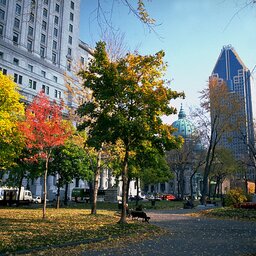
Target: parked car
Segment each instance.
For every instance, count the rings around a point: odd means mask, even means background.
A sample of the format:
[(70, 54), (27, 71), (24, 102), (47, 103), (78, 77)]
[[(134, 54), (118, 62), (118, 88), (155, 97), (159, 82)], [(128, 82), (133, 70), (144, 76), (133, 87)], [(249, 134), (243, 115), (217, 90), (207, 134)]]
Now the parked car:
[(162, 200), (168, 200), (169, 201), (174, 200), (177, 198), (173, 195), (171, 194), (167, 194), (162, 196)]
[(34, 196), (32, 200), (34, 201), (32, 202), (37, 204), (38, 203), (42, 203), (42, 200), (40, 196), (36, 196), (35, 198)]

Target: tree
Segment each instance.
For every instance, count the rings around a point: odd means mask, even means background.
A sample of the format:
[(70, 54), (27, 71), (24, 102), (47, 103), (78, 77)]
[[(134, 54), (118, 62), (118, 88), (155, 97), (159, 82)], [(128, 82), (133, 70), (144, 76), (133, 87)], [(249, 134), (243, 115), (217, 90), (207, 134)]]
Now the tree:
[(46, 216), (47, 182), (46, 184), (47, 179), (49, 162), (52, 156), (52, 150), (56, 147), (64, 144), (66, 139), (71, 135), (71, 126), (68, 122), (63, 120), (62, 115), (62, 105), (59, 105), (55, 102), (51, 103), (48, 97), (42, 92), (40, 92), (26, 110), (25, 120), (20, 123), (20, 130), (24, 133), (26, 146), (29, 149), (37, 151), (33, 156), (36, 162), (39, 159), (45, 159), (44, 182), (44, 195), (43, 218), (47, 217)]
[(237, 164), (231, 152), (228, 150), (224, 148), (216, 148), (216, 151), (212, 165), (212, 169), (213, 169), (210, 175), (210, 180), (212, 180), (216, 182), (213, 195), (215, 198), (216, 194), (219, 198), (219, 195), (223, 193), (222, 192), (221, 187), (223, 182), (227, 176), (233, 174), (237, 169)]
[[(53, 149), (52, 158), (53, 160), (49, 163), (49, 167), (51, 174), (58, 175), (57, 189), (57, 201), (56, 208), (59, 208), (60, 198), (60, 188), (67, 184), (71, 183), (74, 178), (80, 178), (84, 180), (92, 180), (92, 173), (89, 167), (89, 160), (86, 152), (84, 148), (74, 142), (71, 137), (65, 144), (60, 146)], [(65, 195), (65, 204), (67, 199)], [(67, 191), (65, 191), (66, 196)]]
[(20, 101), (21, 97), (17, 89), (17, 86), (10, 77), (4, 75), (0, 71), (0, 171), (4, 170), (15, 164), (14, 160), (21, 151), (23, 147), (22, 135), (19, 131), (18, 127), (18, 123), (24, 115), (24, 105)]
[(170, 89), (165, 86), (166, 81), (162, 78), (166, 65), (163, 60), (164, 52), (160, 51), (154, 55), (142, 56), (138, 54), (128, 54), (123, 58), (114, 62), (109, 61), (105, 48), (105, 43), (99, 42), (96, 46), (94, 58), (89, 65), (88, 69), (80, 73), (84, 80), (84, 86), (93, 91), (93, 101), (83, 103), (78, 110), (81, 116), (87, 116), (87, 119), (80, 125), (80, 129), (88, 128), (89, 132), (88, 143), (95, 146), (99, 150), (103, 142), (110, 142), (114, 144), (117, 140), (121, 140), (124, 146), (124, 158), (122, 162), (122, 211), (120, 223), (126, 223), (126, 204), (129, 162), (131, 155), (135, 148), (146, 140), (163, 153), (165, 149), (178, 147), (182, 141), (172, 135), (173, 128), (162, 123), (161, 116), (173, 114), (176, 110), (168, 104), (170, 100), (183, 96), (183, 93), (179, 93)]
[[(240, 122), (240, 117), (239, 113), (240, 105), (239, 97), (234, 93), (229, 91), (227, 86), (225, 82), (219, 82), (217, 78), (212, 78), (209, 82), (209, 86), (201, 92), (201, 109), (198, 108), (195, 112), (195, 116), (198, 122), (198, 127), (203, 128), (205, 132), (205, 136), (207, 139), (207, 148), (206, 159), (204, 169), (202, 196), (202, 203), (205, 204), (207, 195), (209, 191), (209, 186), (208, 179), (212, 169), (212, 165), (215, 157), (216, 151), (217, 146), (221, 146), (220, 142), (223, 137), (227, 140), (232, 137), (232, 133), (236, 131), (237, 127), (237, 123)], [(210, 114), (210, 121), (207, 114)]]

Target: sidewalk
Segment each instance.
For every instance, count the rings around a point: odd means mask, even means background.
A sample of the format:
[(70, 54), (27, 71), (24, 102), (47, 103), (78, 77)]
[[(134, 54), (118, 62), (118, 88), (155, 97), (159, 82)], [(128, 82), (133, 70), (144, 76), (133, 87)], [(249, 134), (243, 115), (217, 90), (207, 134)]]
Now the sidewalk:
[(157, 238), (153, 240), (147, 240), (140, 242), (138, 237), (138, 243), (128, 245), (124, 248), (118, 248), (99, 251), (86, 251), (81, 255), (96, 256), (106, 255), (113, 256), (117, 255), (130, 256), (134, 255), (155, 256), (159, 255), (174, 256), (217, 256), (256, 255), (256, 222), (251, 222), (230, 220), (226, 220), (192, 217), (189, 214), (201, 210), (197, 208), (194, 209), (183, 209), (171, 211), (147, 211), (147, 213), (151, 218), (151, 223), (168, 230), (169, 234)]

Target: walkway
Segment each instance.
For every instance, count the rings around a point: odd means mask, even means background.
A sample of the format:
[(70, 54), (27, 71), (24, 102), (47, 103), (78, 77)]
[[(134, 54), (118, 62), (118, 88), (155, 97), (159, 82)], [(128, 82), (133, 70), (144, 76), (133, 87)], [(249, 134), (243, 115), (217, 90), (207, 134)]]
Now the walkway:
[(82, 255), (91, 256), (109, 255), (113, 256), (117, 255), (128, 256), (134, 255), (138, 256), (142, 255), (147, 256), (155, 256), (159, 255), (174, 256), (209, 256), (233, 256), (238, 255), (243, 256), (256, 255), (256, 222), (252, 222), (229, 220), (221, 220), (206, 218), (191, 217), (189, 213), (194, 210), (185, 210), (172, 211), (153, 211), (147, 212), (151, 218), (150, 222), (168, 230), (169, 234), (165, 235), (153, 240), (147, 240), (133, 244), (127, 245), (127, 248), (118, 248), (99, 251), (87, 251)]

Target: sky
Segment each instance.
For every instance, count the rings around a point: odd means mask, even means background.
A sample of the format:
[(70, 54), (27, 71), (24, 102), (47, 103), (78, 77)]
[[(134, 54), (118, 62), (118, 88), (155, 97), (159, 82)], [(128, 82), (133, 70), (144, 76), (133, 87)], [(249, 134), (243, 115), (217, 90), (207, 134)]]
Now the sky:
[[(252, 0), (145, 0), (146, 8), (150, 16), (156, 20), (155, 32), (149, 31), (149, 29), (138, 20), (120, 0), (101, 0), (102, 8), (107, 11), (106, 17), (111, 17), (112, 26), (124, 34), (124, 41), (130, 51), (138, 50), (141, 55), (153, 54), (161, 50), (165, 51), (165, 60), (168, 64), (168, 69), (166, 73), (166, 78), (171, 80), (171, 89), (185, 93), (186, 97), (184, 100), (179, 99), (173, 100), (170, 104), (179, 110), (181, 102), (187, 115), (191, 106), (193, 108), (200, 105), (200, 91), (207, 87), (207, 81), (215, 65), (223, 46), (232, 45), (246, 66), (252, 71), (256, 64), (256, 4), (245, 5)], [(98, 0), (81, 0), (80, 35), (80, 39), (94, 47), (96, 42), (101, 39), (101, 32), (97, 17), (95, 10), (97, 6)], [(164, 122), (171, 124), (174, 121), (178, 119), (177, 114), (169, 117), (164, 117)], [(130, 0), (135, 6), (138, 0)], [(252, 77), (255, 77), (256, 71), (256, 67), (254, 71)]]

